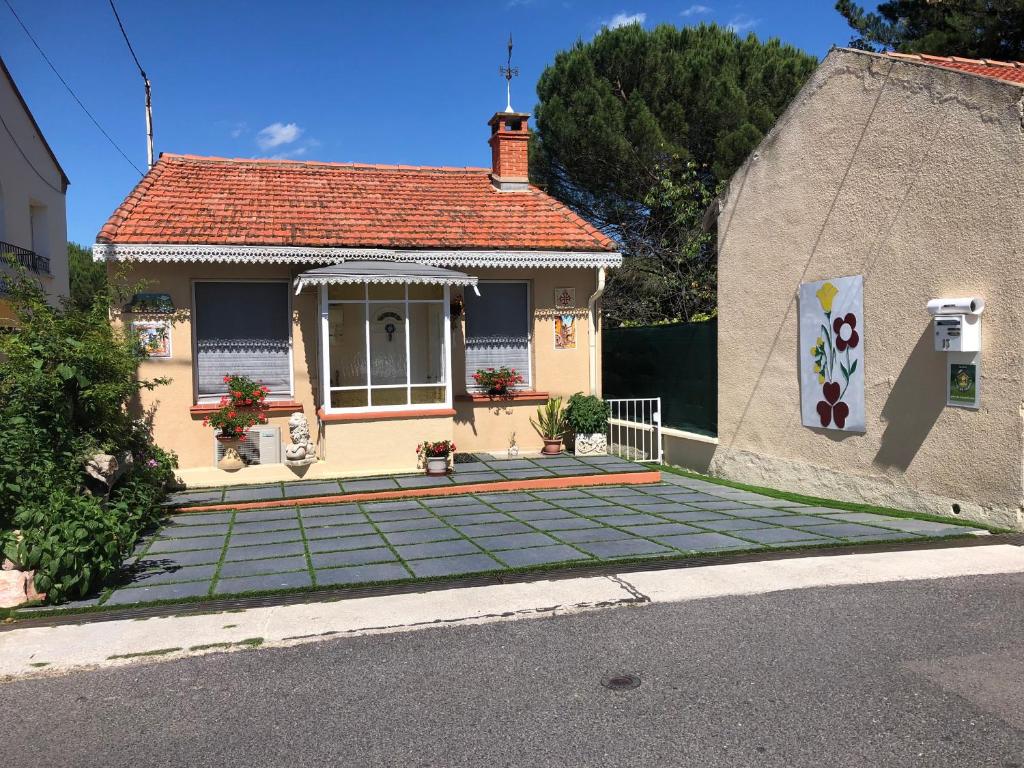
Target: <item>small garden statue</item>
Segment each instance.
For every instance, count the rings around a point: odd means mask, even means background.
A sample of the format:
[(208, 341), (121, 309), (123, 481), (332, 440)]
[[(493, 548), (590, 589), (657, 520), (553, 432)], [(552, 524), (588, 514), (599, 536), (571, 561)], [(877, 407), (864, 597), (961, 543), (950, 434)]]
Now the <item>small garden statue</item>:
[(301, 465), (307, 465), (315, 462), (315, 446), (311, 438), (308, 420), (302, 412), (294, 412), (289, 419), (289, 428), (292, 444), (285, 447), (285, 463), (292, 466)]

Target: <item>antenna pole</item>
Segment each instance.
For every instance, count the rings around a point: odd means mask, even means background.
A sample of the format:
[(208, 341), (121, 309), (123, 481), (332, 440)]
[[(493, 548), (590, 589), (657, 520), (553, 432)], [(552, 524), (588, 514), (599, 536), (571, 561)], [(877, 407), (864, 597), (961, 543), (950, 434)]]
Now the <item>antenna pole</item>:
[(154, 162), (154, 147), (151, 100), (151, 85), (149, 79), (144, 74), (145, 98), (146, 121), (147, 143), (147, 167), (152, 169)]

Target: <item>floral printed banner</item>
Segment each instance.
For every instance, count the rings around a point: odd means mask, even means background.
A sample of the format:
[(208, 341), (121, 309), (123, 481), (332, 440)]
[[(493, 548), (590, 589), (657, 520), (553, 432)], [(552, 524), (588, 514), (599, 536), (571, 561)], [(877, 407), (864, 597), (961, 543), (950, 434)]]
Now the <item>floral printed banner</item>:
[(799, 296), (800, 330), (800, 371), (802, 423), (806, 426), (857, 432), (865, 432), (864, 397), (863, 276), (852, 276), (801, 284)]

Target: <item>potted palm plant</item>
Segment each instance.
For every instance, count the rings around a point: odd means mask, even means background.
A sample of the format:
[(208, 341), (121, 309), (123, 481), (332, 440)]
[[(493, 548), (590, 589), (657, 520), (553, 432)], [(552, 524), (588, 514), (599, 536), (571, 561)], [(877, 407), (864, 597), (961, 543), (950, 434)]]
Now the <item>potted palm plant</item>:
[(565, 410), (565, 418), (567, 427), (572, 436), (574, 455), (586, 455), (605, 454), (607, 450), (607, 431), (609, 407), (601, 398), (593, 395), (585, 395), (578, 392), (570, 398)]
[(441, 441), (424, 441), (417, 447), (417, 452), (423, 462), (428, 476), (444, 476), (448, 473), (449, 458), (456, 450), (455, 444), (448, 440)]
[(558, 455), (561, 450), (561, 444), (565, 426), (564, 411), (562, 407), (562, 401), (560, 397), (548, 399), (544, 406), (538, 407), (536, 421), (531, 417), (530, 422), (544, 442), (543, 455)]

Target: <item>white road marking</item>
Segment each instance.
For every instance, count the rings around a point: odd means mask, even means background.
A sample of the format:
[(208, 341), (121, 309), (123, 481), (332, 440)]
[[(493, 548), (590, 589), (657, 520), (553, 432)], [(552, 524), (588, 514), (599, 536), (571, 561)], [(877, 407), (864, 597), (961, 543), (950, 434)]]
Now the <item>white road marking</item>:
[(249, 609), (243, 611), (132, 620), (98, 621), (47, 627), (30, 627), (0, 632), (0, 679), (65, 673), (74, 670), (165, 660), (204, 653), (242, 650), (258, 643), (263, 647), (280, 647), (334, 637), (408, 631), (431, 627), (507, 621), (595, 610), (816, 587), (1024, 572), (1024, 547), (997, 545), (977, 547), (825, 556), (650, 571), (630, 571), (627, 565), (616, 575), (441, 590), (427, 592)]

